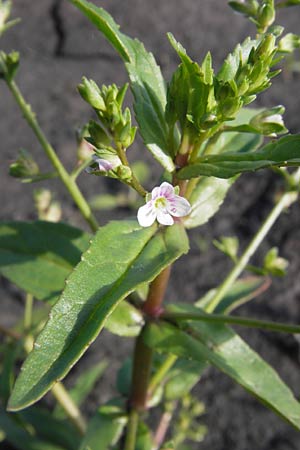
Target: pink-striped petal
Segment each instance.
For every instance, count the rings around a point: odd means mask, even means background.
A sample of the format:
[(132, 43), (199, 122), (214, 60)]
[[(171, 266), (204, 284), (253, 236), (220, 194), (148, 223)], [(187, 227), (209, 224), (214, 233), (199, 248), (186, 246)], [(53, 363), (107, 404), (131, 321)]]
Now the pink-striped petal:
[(164, 210), (157, 210), (157, 220), (160, 224), (169, 226), (174, 224), (174, 220), (172, 216), (167, 212)]
[(172, 197), (174, 197), (174, 188), (171, 184), (167, 182), (163, 182), (160, 187), (160, 196), (162, 196), (166, 198), (171, 200)]
[(191, 213), (191, 208), (190, 204), (186, 198), (175, 195), (174, 194), (174, 198), (170, 201), (168, 202), (167, 209), (168, 213), (175, 217), (183, 217)]
[(156, 219), (157, 213), (151, 201), (139, 208), (137, 216), (138, 221), (140, 226), (144, 227), (148, 227), (152, 225)]

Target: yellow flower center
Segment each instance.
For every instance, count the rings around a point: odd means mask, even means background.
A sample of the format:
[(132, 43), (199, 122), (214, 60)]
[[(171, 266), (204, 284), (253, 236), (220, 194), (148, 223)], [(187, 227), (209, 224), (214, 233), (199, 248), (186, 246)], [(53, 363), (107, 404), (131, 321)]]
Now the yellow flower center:
[(155, 208), (159, 209), (163, 209), (166, 208), (167, 204), (167, 201), (165, 197), (160, 197), (156, 199), (154, 203)]

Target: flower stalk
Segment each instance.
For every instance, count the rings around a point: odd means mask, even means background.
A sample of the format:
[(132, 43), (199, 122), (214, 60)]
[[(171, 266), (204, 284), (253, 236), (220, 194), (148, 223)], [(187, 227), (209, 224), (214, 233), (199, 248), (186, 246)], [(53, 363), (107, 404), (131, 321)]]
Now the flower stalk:
[(5, 80), (9, 88), (21, 110), (25, 119), (33, 131), (50, 161), (57, 172), (60, 178), (78, 207), (82, 215), (94, 232), (98, 229), (98, 223), (89, 206), (74, 179), (66, 170), (57, 155), (55, 151), (48, 141), (41, 128), (40, 127), (35, 115), (31, 109), (30, 105), (27, 104), (18, 87), (12, 79), (5, 77)]
[(298, 199), (298, 194), (292, 191), (284, 193), (279, 201), (277, 202), (248, 246), (233, 268), (218, 289), (215, 295), (205, 308), (206, 311), (210, 313), (214, 311), (222, 299), (242, 272), (246, 267), (250, 259), (257, 249), (283, 211)]

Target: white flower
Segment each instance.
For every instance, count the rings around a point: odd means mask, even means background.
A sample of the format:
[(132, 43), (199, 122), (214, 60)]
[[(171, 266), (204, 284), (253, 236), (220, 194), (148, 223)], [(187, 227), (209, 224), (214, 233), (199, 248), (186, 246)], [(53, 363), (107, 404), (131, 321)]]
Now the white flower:
[(187, 215), (191, 212), (191, 207), (188, 201), (184, 198), (176, 194), (174, 187), (170, 184), (164, 181), (159, 187), (155, 187), (152, 191), (150, 200), (143, 206), (139, 208), (137, 218), (141, 227), (148, 227), (152, 225), (156, 219), (161, 225), (173, 225), (174, 221), (173, 217), (183, 217)]

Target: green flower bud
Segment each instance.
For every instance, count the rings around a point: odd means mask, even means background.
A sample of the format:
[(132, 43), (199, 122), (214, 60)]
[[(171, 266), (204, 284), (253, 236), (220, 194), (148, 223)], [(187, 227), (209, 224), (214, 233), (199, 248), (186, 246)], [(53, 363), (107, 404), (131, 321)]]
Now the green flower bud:
[(61, 220), (62, 212), (59, 202), (53, 200), (53, 196), (50, 190), (46, 189), (39, 189), (34, 191), (34, 196), (35, 206), (37, 210), (39, 219), (48, 221), (53, 222), (57, 222)]
[(122, 165), (119, 165), (115, 171), (116, 174), (119, 179), (125, 182), (130, 182), (132, 179), (132, 172), (130, 167)]
[(39, 174), (40, 172), (39, 168), (37, 164), (29, 152), (24, 149), (21, 149), (18, 157), (16, 161), (10, 165), (9, 172), (10, 175), (16, 178), (29, 179)]
[(296, 50), (294, 49), (300, 48), (300, 36), (292, 33), (289, 33), (283, 37), (279, 42), (278, 47), (278, 52), (285, 53), (292, 53)]
[(11, 1), (3, 1), (5, 2), (0, 1), (0, 36), (5, 29), (5, 26), (6, 22), (10, 15), (11, 11), (12, 4)]
[(18, 68), (19, 64), (19, 53), (15, 51), (12, 52), (8, 54), (7, 54), (3, 52), (0, 52), (0, 77), (4, 75), (7, 79), (12, 80), (14, 77)]
[(263, 268), (269, 273), (272, 275), (279, 276), (283, 276), (286, 274), (286, 270), (289, 264), (287, 260), (283, 258), (278, 256), (278, 248), (274, 247), (267, 253), (264, 259), (264, 264)]
[(278, 134), (282, 134), (288, 132), (284, 124), (282, 116), (286, 108), (280, 105), (273, 108), (265, 110), (258, 114), (253, 117), (250, 122), (250, 125), (257, 129), (262, 134), (266, 136), (275, 136)]
[(83, 76), (82, 80), (82, 84), (78, 85), (78, 90), (81, 95), (85, 101), (86, 101), (94, 108), (101, 111), (105, 111), (106, 110), (106, 106), (104, 101), (102, 95), (101, 91), (97, 85), (93, 80), (89, 80)]
[(260, 28), (262, 32), (268, 29), (270, 25), (274, 22), (276, 16), (274, 2), (273, 0), (270, 0), (260, 8), (258, 15), (259, 30)]

